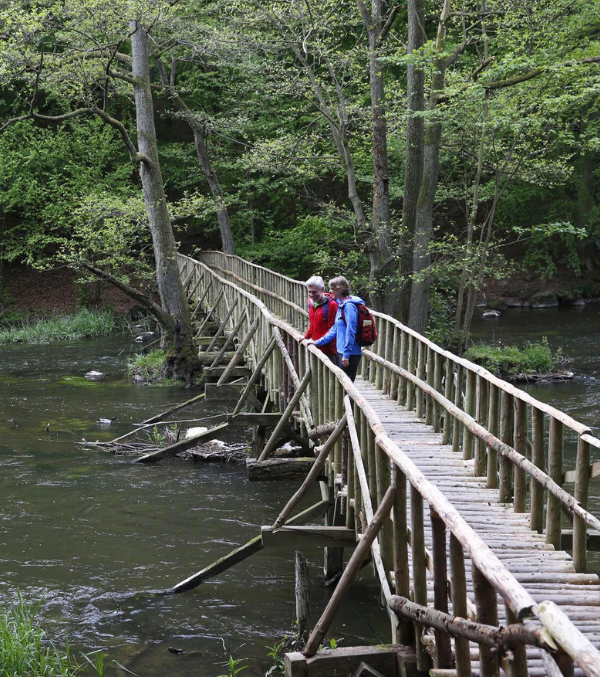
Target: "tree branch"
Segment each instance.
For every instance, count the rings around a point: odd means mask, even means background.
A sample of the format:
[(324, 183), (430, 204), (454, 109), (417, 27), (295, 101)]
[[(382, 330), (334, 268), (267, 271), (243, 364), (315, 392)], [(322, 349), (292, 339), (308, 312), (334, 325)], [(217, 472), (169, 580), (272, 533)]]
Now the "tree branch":
[(101, 269), (86, 261), (80, 261), (77, 265), (89, 271), (99, 278), (104, 280), (117, 288), (141, 305), (154, 315), (161, 325), (165, 324), (168, 325), (172, 320), (171, 316), (165, 311), (160, 306), (150, 299), (142, 292), (127, 284), (112, 274)]
[(386, 38), (389, 31), (400, 10), (402, 9), (402, 5), (397, 5), (392, 8), (388, 17), (382, 29), (380, 36), (380, 42), (383, 42)]

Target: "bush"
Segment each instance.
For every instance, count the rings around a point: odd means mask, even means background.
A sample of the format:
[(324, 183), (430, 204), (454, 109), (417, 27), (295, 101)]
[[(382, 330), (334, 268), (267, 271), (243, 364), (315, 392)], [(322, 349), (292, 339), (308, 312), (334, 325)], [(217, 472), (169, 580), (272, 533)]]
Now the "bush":
[(131, 357), (126, 367), (126, 372), (128, 377), (138, 376), (142, 377), (145, 382), (154, 382), (161, 379), (161, 372), (165, 357), (164, 350), (157, 349), (144, 353), (139, 353)]
[(562, 359), (562, 353), (561, 349), (553, 353), (545, 336), (540, 342), (528, 342), (522, 347), (479, 344), (470, 348), (465, 354), (465, 358), (483, 366), (494, 374), (501, 376), (523, 373), (547, 373), (555, 370), (558, 364)]

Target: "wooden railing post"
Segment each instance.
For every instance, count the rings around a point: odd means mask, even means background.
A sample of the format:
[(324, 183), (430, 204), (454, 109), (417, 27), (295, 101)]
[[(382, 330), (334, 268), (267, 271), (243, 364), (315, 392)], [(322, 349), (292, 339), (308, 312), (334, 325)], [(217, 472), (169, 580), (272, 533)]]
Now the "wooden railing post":
[[(462, 409), (463, 391), (462, 393), (463, 369), (462, 365), (458, 365), (455, 375), (454, 384), (454, 404), (460, 409)], [(461, 425), (458, 418), (454, 417), (453, 421), (452, 444), (452, 449), (455, 453), (460, 451), (460, 435)]]
[[(410, 335), (408, 340), (409, 342), (408, 357), (407, 370), (412, 374), (416, 374), (417, 348), (417, 341), (414, 336)], [(409, 380), (406, 385), (406, 409), (410, 411), (415, 410), (415, 385)]]
[[(423, 509), (423, 500), (418, 490), (411, 486), (410, 492), (411, 500), (411, 537), (413, 584), (413, 597), (415, 602), (427, 607), (427, 596), (425, 539)], [(420, 623), (415, 623), (416, 654), (417, 660), (417, 669), (424, 672), (428, 670), (430, 663), (429, 656), (422, 641), (423, 627)]]
[[(435, 609), (444, 613), (448, 613), (448, 583), (446, 543), (446, 525), (434, 509), (430, 509), (430, 515), (432, 531), (432, 548), (434, 591), (434, 603)], [(436, 668), (443, 669), (450, 668), (452, 660), (450, 638), (449, 633), (436, 629), (434, 633), (436, 646)]]
[[(545, 472), (546, 465), (545, 461), (544, 444), (544, 413), (535, 407), (532, 407), (531, 411), (532, 419), (532, 463)], [(532, 478), (531, 481), (531, 501), (530, 528), (542, 534), (544, 527), (544, 489), (541, 484)]]
[[(550, 423), (548, 474), (559, 486), (562, 486), (563, 480), (563, 454), (564, 438), (563, 440), (564, 427), (562, 423), (555, 418), (551, 416)], [(546, 542), (552, 544), (556, 549), (560, 549), (561, 535), (561, 505), (560, 500), (548, 492), (547, 501), (546, 526)]]
[[(514, 399), (514, 449), (519, 453), (525, 457), (527, 456), (527, 404), (518, 398)], [(524, 470), (515, 464), (514, 467), (514, 511), (518, 513), (524, 513), (526, 508), (526, 474)]]
[[(587, 509), (590, 474), (590, 444), (583, 440), (581, 434), (578, 439), (576, 467), (575, 498), (581, 505), (585, 509)], [(575, 515), (573, 525), (573, 558), (576, 571), (581, 572), (585, 572), (587, 568), (587, 530), (586, 525), (582, 518)]]
[[(472, 565), (472, 576), (473, 580), (475, 601), (477, 613), (477, 622), (493, 626), (498, 626), (497, 600), (496, 592), (492, 586), (479, 569), (474, 565)], [(479, 644), (480, 660), (480, 677), (499, 677), (499, 663), (497, 654), (492, 652), (491, 648), (485, 645)]]
[[(449, 549), (450, 555), (451, 583), (452, 606), (454, 615), (466, 619), (468, 616), (467, 593), (464, 552), (462, 546), (456, 537), (451, 532)], [(469, 642), (466, 638), (455, 637), (455, 654), (457, 674), (458, 677), (471, 677), (472, 672), (471, 670), (470, 647)]]
[[(513, 396), (509, 393), (503, 390), (501, 394), (500, 415), (500, 439), (511, 447), (513, 444), (513, 417), (514, 413), (513, 404)], [(512, 472), (511, 461), (503, 455), (500, 459), (499, 486), (499, 499), (500, 503), (507, 503), (511, 502), (512, 496)]]
[[(496, 385), (490, 384), (488, 402), (489, 400), (488, 417), (488, 429), (491, 434), (497, 437), (499, 427), (498, 423), (499, 413), (499, 390)], [(498, 488), (498, 453), (494, 450), (488, 447), (487, 456), (487, 481), (486, 486), (489, 488)]]
[[(444, 395), (448, 401), (453, 401), (454, 374), (453, 369), (453, 363), (451, 359), (446, 358), (445, 369), (445, 380)], [(452, 418), (447, 411), (444, 416), (443, 433), (442, 444), (446, 445), (450, 444), (452, 431)]]
[[(418, 345), (417, 376), (421, 381), (425, 380), (426, 368), (426, 360), (427, 348), (425, 343), (419, 341)], [(416, 396), (416, 416), (419, 418), (423, 418), (424, 400), (424, 394), (418, 387), (415, 394)]]
[[(476, 419), (481, 426), (488, 428), (489, 408), (488, 398), (489, 390), (489, 384), (486, 379), (478, 375), (477, 378), (477, 394)], [(487, 455), (486, 457), (487, 448), (484, 440), (477, 439), (475, 443), (475, 452), (474, 475), (478, 477), (485, 476), (487, 471)]]
[[(393, 335), (392, 350), (390, 360), (393, 364), (401, 364), (401, 333), (398, 327), (394, 326), (393, 331)], [(393, 400), (398, 400), (399, 388), (399, 377), (397, 373), (393, 371), (390, 376), (389, 387), (389, 397)]]
[[(434, 387), (435, 377), (435, 354), (432, 348), (426, 345), (426, 353), (427, 357), (426, 366), (426, 381), (429, 386)], [(426, 412), (425, 417), (427, 425), (434, 426), (435, 414), (435, 409), (434, 400), (427, 395), (425, 396), (426, 406)]]
[[(475, 416), (476, 386), (476, 375), (471, 369), (467, 369), (466, 376), (466, 381), (465, 402), (464, 411), (468, 414), (473, 417)], [(466, 427), (463, 428), (463, 459), (468, 460), (473, 458), (473, 433)]]
[[(442, 389), (442, 355), (435, 351), (434, 358), (434, 369), (433, 386), (437, 392), (441, 393)], [(441, 406), (437, 401), (433, 401), (433, 418), (434, 432), (439, 433), (441, 430)]]
[[(393, 463), (393, 482), (396, 493), (393, 509), (393, 525), (395, 594), (405, 597), (410, 595), (410, 577), (408, 559), (407, 522), (407, 490), (406, 475)], [(407, 645), (410, 641), (411, 636), (410, 623), (405, 619), (400, 619), (397, 630), (397, 637), (392, 638), (392, 642)]]

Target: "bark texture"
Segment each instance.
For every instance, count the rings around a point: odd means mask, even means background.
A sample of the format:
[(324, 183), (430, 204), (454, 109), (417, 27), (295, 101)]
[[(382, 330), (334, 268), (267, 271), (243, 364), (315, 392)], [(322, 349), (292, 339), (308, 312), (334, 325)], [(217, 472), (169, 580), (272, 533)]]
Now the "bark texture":
[(188, 380), (199, 367), (193, 335), (189, 309), (179, 274), (177, 262), (177, 249), (166, 201), (158, 154), (149, 71), (149, 49), (147, 33), (138, 21), (131, 21), (132, 71), (140, 161), (139, 168), (145, 203), (153, 244), (158, 288), (162, 307), (168, 315), (163, 323), (163, 345), (166, 356), (163, 372), (164, 376), (180, 380)]

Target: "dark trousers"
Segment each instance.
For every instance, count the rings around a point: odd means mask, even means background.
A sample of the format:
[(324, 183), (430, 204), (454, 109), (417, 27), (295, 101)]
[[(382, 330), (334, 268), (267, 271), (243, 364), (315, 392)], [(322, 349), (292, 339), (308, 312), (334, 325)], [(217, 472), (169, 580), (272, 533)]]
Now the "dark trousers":
[(349, 356), (349, 363), (347, 367), (342, 366), (342, 355), (338, 353), (337, 358), (337, 363), (340, 368), (345, 372), (352, 382), (354, 382), (362, 355), (358, 354)]

